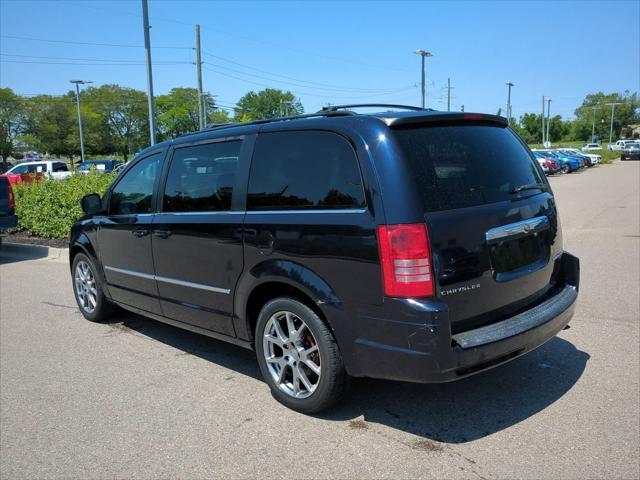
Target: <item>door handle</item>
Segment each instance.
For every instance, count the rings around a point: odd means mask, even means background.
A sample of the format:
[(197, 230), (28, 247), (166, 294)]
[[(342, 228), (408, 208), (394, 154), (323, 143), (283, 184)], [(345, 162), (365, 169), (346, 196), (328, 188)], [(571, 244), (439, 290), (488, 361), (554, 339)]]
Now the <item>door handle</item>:
[(165, 239), (172, 235), (172, 234), (171, 230), (164, 228), (162, 229), (156, 229), (153, 231), (153, 235), (157, 237)]
[(139, 228), (132, 231), (132, 234), (138, 238), (143, 237), (149, 234), (149, 230), (147, 229)]

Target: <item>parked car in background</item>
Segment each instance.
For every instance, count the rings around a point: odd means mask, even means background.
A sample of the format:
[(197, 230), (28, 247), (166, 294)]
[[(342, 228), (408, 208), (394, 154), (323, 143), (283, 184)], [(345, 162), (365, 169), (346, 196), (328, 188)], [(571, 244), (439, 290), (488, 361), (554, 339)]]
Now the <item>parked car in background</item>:
[(88, 160), (81, 163), (76, 167), (77, 171), (85, 174), (94, 171), (102, 173), (108, 173), (113, 171), (114, 169), (123, 164), (123, 162), (117, 160), (109, 159), (105, 159), (103, 160)]
[(540, 164), (547, 175), (552, 175), (560, 171), (560, 167), (558, 163), (554, 158), (539, 151), (533, 151), (534, 155)]
[(571, 155), (581, 155), (589, 158), (590, 160), (591, 166), (597, 165), (601, 163), (602, 156), (598, 154), (586, 152), (582, 152), (578, 149), (574, 148), (563, 148), (562, 150), (566, 152)]
[(602, 146), (600, 144), (596, 143), (589, 143), (584, 145), (581, 149), (583, 152), (594, 151), (600, 151), (602, 150)]
[(0, 233), (5, 230), (17, 226), (17, 217), (15, 214), (15, 204), (12, 186), (8, 178), (0, 175)]
[(626, 144), (624, 148), (621, 152), (621, 160), (640, 160), (640, 142), (632, 142)]
[(13, 167), (5, 173), (8, 175), (16, 175), (41, 174), (48, 177), (58, 179), (64, 178), (72, 174), (69, 170), (66, 163), (59, 161), (49, 161), (25, 162), (21, 163)]
[(349, 376), (430, 383), (457, 380), (512, 360), (542, 345), (568, 325), (578, 297), (579, 260), (564, 250), (554, 194), (527, 147), (508, 127), (507, 119), (492, 115), (430, 111), (405, 106), (407, 111), (358, 114), (353, 104), (295, 118), (214, 127), (150, 147), (136, 156), (102, 197), (94, 193), (81, 199), (85, 215), (70, 230), (70, 273), (78, 307), (87, 321), (105, 320), (114, 304), (163, 322), (255, 350), (260, 370), (274, 397), (288, 407), (309, 414), (333, 405), (347, 386)]
[(558, 163), (561, 172), (567, 174), (578, 170), (583, 167), (583, 161), (577, 158), (560, 153), (556, 151), (546, 150), (539, 150), (546, 155), (552, 157)]
[(593, 165), (591, 157), (581, 152), (576, 152), (572, 150), (562, 148), (558, 148), (557, 151), (562, 154), (574, 157), (580, 159), (585, 167), (592, 167)]
[(608, 146), (608, 150), (611, 151), (620, 151), (624, 149), (627, 144), (631, 143), (635, 143), (635, 141), (633, 140), (619, 140), (614, 144), (612, 144)]

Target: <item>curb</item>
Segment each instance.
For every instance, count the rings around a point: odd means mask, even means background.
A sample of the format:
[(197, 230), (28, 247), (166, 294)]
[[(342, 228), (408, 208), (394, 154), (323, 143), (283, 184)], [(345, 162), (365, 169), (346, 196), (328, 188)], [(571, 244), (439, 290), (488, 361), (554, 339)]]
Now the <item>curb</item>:
[(0, 251), (3, 255), (12, 256), (12, 257), (25, 255), (40, 259), (55, 259), (68, 258), (69, 248), (59, 248), (33, 244), (19, 243), (9, 242), (3, 241)]

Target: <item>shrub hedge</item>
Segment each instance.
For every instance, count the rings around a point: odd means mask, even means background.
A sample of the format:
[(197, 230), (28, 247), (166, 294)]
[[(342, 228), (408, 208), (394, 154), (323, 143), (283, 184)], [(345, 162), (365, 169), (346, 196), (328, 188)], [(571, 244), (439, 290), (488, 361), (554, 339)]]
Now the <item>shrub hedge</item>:
[(45, 238), (63, 238), (68, 237), (71, 226), (83, 215), (80, 204), (81, 198), (85, 195), (91, 193), (103, 194), (114, 179), (116, 175), (101, 173), (91, 173), (87, 175), (75, 174), (63, 179), (45, 179), (41, 181), (26, 183), (22, 183), (13, 186), (15, 196), (16, 210), (18, 217), (18, 228), (27, 231), (29, 234)]

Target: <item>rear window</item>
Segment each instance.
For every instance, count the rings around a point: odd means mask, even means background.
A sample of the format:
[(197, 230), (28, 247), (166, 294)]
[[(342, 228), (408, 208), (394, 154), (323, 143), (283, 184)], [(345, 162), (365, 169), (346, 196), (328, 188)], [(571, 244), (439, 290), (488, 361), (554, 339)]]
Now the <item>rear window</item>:
[(514, 195), (510, 193), (515, 187), (536, 183), (544, 183), (543, 177), (527, 151), (513, 133), (506, 128), (480, 125), (445, 125), (394, 130), (394, 134), (406, 158), (415, 178), (425, 211), (435, 211), (461, 208), (513, 199)]

